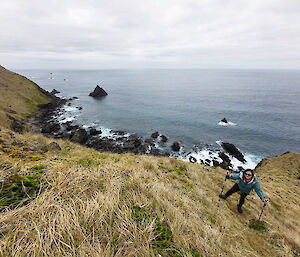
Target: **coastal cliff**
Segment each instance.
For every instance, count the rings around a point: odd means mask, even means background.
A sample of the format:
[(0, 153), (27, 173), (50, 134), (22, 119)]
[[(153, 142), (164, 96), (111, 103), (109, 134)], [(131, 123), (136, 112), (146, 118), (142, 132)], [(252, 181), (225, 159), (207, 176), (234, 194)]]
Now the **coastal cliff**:
[[(197, 163), (193, 164), (170, 158), (145, 155), (101, 153), (97, 151), (66, 140), (47, 138), (41, 135), (25, 132), (21, 134), (11, 130), (11, 120), (7, 118), (8, 107), (13, 117), (23, 122), (27, 117), (36, 112), (39, 104), (45, 104), (51, 101), (47, 95), (43, 95), (33, 82), (1, 68), (1, 98), (0, 114), (0, 179), (1, 183), (0, 256), (223, 256), (298, 256), (300, 252), (300, 223), (298, 217), (300, 210), (300, 153), (287, 153), (276, 157), (264, 159), (255, 170), (265, 194), (271, 201), (264, 211), (261, 226), (253, 227), (250, 221), (257, 219), (263, 204), (254, 192), (246, 200), (244, 213), (239, 215), (235, 209), (239, 195), (234, 195), (226, 201), (219, 202), (218, 194), (220, 193), (224, 179), (225, 171), (219, 167), (210, 167)], [(10, 92), (12, 102), (5, 99), (5, 91)], [(226, 181), (225, 190), (229, 189), (233, 182)], [(18, 104), (8, 104), (18, 100)], [(35, 104), (29, 106), (28, 101)]]
[(0, 65), (0, 122), (1, 126), (8, 128), (14, 128), (19, 124), (20, 128), (16, 128), (20, 132), (22, 128), (23, 121), (27, 119), (28, 117), (37, 113), (39, 105), (46, 104), (51, 102), (51, 98), (50, 94), (41, 88), (36, 84), (32, 81), (23, 76), (10, 71), (6, 69)]

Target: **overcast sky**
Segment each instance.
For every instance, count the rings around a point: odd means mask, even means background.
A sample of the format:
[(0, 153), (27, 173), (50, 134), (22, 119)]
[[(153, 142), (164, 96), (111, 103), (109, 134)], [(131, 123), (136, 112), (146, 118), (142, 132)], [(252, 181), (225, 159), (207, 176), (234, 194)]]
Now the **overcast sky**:
[(243, 68), (300, 69), (300, 0), (114, 0), (0, 0), (0, 65), (14, 69), (33, 68), (96, 69), (119, 68)]

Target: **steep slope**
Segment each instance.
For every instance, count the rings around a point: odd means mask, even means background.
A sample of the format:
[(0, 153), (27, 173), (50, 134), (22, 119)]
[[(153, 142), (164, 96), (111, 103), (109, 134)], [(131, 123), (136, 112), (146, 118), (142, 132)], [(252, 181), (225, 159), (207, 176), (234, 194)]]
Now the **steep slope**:
[[(300, 154), (290, 153), (263, 161), (257, 171), (264, 192), (271, 202), (265, 209), (262, 218), (266, 232), (249, 228), (250, 220), (258, 218), (262, 205), (256, 194), (251, 194), (246, 201), (244, 214), (238, 214), (236, 210), (238, 195), (234, 195), (226, 201), (221, 201), (218, 208), (218, 196), (224, 180), (225, 171), (220, 168), (207, 167), (199, 164), (192, 164), (169, 158), (127, 154), (118, 155), (98, 152), (67, 141), (57, 140), (61, 150), (51, 140), (39, 135), (26, 134), (21, 135), (2, 128), (0, 135), (1, 145), (0, 154), (1, 194), (2, 210), (0, 218), (0, 255), (5, 256), (224, 256), (299, 256), (300, 236), (298, 216), (300, 212), (299, 187)], [(226, 182), (225, 189), (229, 188), (233, 182)], [(14, 192), (10, 194), (8, 189)]]
[(45, 91), (38, 87), (35, 83), (24, 77), (8, 70), (1, 66), (0, 67), (0, 124), (6, 128), (10, 128), (14, 120), (21, 121), (25, 119), (29, 116), (35, 113), (38, 109), (38, 105), (48, 103), (52, 100), (46, 96)]

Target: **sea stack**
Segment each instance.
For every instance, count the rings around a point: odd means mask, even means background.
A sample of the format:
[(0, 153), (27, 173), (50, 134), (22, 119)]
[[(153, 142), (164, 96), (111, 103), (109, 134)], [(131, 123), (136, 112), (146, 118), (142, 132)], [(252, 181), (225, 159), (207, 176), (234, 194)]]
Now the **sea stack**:
[(97, 85), (93, 92), (90, 93), (89, 96), (96, 97), (96, 98), (105, 96), (109, 95), (107, 93), (103, 88), (99, 87), (99, 85)]
[(221, 122), (226, 123), (228, 123), (227, 119), (225, 118), (224, 117), (221, 121)]

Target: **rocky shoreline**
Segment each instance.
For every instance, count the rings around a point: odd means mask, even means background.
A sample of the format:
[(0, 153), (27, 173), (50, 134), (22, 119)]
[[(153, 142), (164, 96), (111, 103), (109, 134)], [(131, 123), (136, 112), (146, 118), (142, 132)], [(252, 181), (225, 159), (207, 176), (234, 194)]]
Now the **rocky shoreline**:
[[(28, 119), (26, 126), (28, 130), (37, 133), (41, 133), (48, 137), (67, 139), (102, 152), (120, 153), (149, 154), (157, 156), (170, 156), (177, 157), (180, 153), (186, 157), (185, 159), (193, 163), (198, 162), (210, 166), (221, 167), (228, 170), (233, 170), (233, 166), (231, 162), (232, 156), (242, 163), (246, 162), (243, 154), (232, 144), (224, 142), (220, 143), (223, 150), (216, 150), (217, 155), (209, 159), (196, 159), (191, 152), (185, 153), (179, 142), (175, 142), (167, 145), (168, 138), (156, 131), (148, 138), (144, 139), (139, 134), (133, 134), (129, 135), (126, 131), (110, 131), (110, 136), (104, 136), (101, 130), (91, 126), (86, 128), (82, 125), (75, 124), (73, 121), (60, 121), (58, 118), (66, 112), (65, 106), (72, 106), (76, 97), (65, 99), (60, 98), (54, 95), (59, 91), (54, 90), (50, 93), (44, 90), (42, 91), (53, 100), (50, 103), (39, 106), (40, 110), (35, 116)], [(236, 171), (243, 169), (240, 165)], [(77, 106), (78, 111), (83, 108)]]

